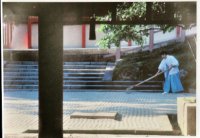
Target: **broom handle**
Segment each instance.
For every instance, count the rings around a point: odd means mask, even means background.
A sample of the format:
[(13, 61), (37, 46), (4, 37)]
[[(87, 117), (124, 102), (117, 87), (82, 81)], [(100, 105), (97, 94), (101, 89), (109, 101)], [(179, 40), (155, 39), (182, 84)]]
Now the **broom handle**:
[[(153, 76), (135, 85), (134, 84), (134, 88), (136, 86), (138, 86), (156, 77), (165, 72), (164, 70), (163, 72), (161, 72), (157, 74), (156, 74)], [(166, 71), (167, 71), (167, 70), (166, 69)]]
[(129, 90), (142, 84), (156, 77), (165, 72), (170, 70), (172, 68), (168, 69), (157, 74), (157, 73), (153, 76), (135, 85), (133, 85), (127, 88), (126, 90)]

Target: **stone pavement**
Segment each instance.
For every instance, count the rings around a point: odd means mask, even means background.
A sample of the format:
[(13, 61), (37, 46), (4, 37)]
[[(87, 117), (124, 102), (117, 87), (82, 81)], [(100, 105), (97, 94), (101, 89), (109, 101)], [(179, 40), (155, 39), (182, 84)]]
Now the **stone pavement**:
[[(64, 115), (63, 116), (63, 127), (65, 133), (79, 133), (83, 132), (92, 133), (91, 130), (101, 133), (107, 132), (116, 134), (125, 132), (123, 133), (146, 134), (144, 135), (153, 134), (160, 134), (158, 132), (166, 132), (164, 133), (172, 132), (172, 127), (166, 114), (177, 114), (177, 106), (176, 102), (177, 97), (196, 96), (193, 94), (183, 93), (177, 94), (173, 94), (163, 95), (160, 93), (151, 93), (133, 92), (129, 94), (125, 92), (110, 92), (106, 91), (102, 92), (80, 92), (74, 91), (76, 92), (64, 92), (63, 111)], [(9, 135), (16, 134), (21, 134), (28, 130), (38, 130), (38, 92), (23, 91), (19, 92), (4, 92), (4, 115), (3, 119), (4, 123), (4, 133)], [(107, 119), (70, 119), (69, 115), (74, 112), (117, 112), (121, 115), (121, 119), (117, 120)]]
[[(131, 138), (146, 137), (150, 137), (149, 135), (123, 135), (117, 134), (119, 135), (107, 134), (65, 134), (64, 133), (63, 138)], [(6, 135), (5, 138), (38, 138), (38, 134), (16, 134), (18, 135), (14, 134), (9, 134), (11, 135)], [(160, 136), (158, 135), (151, 135), (152, 138), (152, 136), (154, 137), (158, 137), (160, 138)]]

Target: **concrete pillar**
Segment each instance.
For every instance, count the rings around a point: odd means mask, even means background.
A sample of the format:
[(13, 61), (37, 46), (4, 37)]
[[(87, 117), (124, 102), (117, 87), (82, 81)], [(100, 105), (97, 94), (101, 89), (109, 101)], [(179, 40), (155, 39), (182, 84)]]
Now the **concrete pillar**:
[(149, 40), (149, 50), (152, 51), (154, 46), (154, 30), (152, 29), (150, 29)]
[(5, 35), (6, 37), (5, 33), (6, 35), (6, 30), (5, 23), (3, 23), (3, 45), (4, 49), (6, 46), (6, 42)]
[(186, 136), (189, 135), (195, 136), (196, 134), (196, 98), (194, 97), (181, 97), (177, 98), (177, 111), (178, 123), (181, 130), (182, 134)]
[(128, 40), (128, 46), (131, 46), (132, 45), (132, 41), (130, 40)]
[(11, 48), (11, 23), (9, 23), (7, 24), (8, 38), (8, 48)]
[(180, 39), (182, 43), (183, 41), (184, 43), (185, 39), (186, 34), (184, 33), (186, 33), (184, 29), (182, 27), (181, 32), (181, 34)]
[(121, 48), (120, 47), (116, 47), (116, 54), (115, 52), (116, 61), (120, 60), (121, 54)]
[(180, 36), (181, 32), (181, 28), (182, 27), (178, 26), (176, 28), (176, 38), (178, 39)]
[(187, 103), (185, 106), (185, 110), (184, 108), (185, 112), (184, 121), (185, 121), (183, 133), (186, 137), (188, 135), (192, 136), (196, 136), (196, 103)]
[(184, 42), (185, 40), (185, 30), (182, 28), (178, 26), (177, 28), (176, 26), (176, 37), (179, 43), (180, 42)]
[(28, 17), (27, 31), (28, 33), (28, 49), (32, 48), (31, 47), (31, 45), (32, 39), (31, 41), (32, 28), (31, 17)]
[(8, 23), (6, 23), (6, 47), (9, 48), (8, 41), (9, 43), (9, 36)]
[(46, 4), (41, 7), (39, 18), (39, 138), (63, 138), (63, 25), (62, 21), (63, 17), (62, 18), (63, 10), (62, 5), (53, 3), (55, 4)]
[(3, 43), (5, 48), (11, 48), (11, 32), (12, 34), (11, 30), (12, 32), (11, 28), (12, 30), (11, 25), (9, 22), (6, 22), (5, 24), (3, 33), (4, 37), (4, 43)]

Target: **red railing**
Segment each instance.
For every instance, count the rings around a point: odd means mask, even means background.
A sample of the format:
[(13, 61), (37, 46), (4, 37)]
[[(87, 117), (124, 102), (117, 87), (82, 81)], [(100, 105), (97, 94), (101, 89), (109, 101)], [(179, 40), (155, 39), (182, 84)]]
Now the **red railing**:
[(28, 27), (27, 25), (28, 29), (27, 27), (28, 33), (28, 48), (30, 49), (32, 46), (32, 24), (37, 24), (38, 22), (38, 17), (36, 16), (29, 16), (28, 19)]

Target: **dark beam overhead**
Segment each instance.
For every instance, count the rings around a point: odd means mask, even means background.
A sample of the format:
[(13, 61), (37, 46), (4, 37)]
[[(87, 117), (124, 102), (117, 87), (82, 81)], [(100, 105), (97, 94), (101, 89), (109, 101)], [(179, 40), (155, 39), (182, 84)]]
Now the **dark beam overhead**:
[[(95, 24), (192, 24), (196, 23), (196, 2), (159, 2), (157, 3), (161, 5), (162, 9), (163, 10), (152, 10), (152, 2), (147, 2), (146, 13), (144, 17), (132, 20), (133, 21), (121, 21), (117, 20), (116, 15), (116, 6), (121, 4), (123, 3), (109, 2), (80, 2), (76, 3), (60, 3), (62, 4), (64, 8), (63, 12), (63, 24), (67, 25), (76, 24), (89, 24), (90, 22), (90, 18), (94, 13), (96, 17), (99, 16), (103, 16), (108, 14), (108, 11), (112, 13), (112, 22), (108, 21), (99, 22), (95, 22)], [(40, 8), (46, 7), (50, 9), (56, 3), (27, 3), (17, 2), (19, 3), (13, 2), (3, 2), (3, 14), (4, 20), (2, 21), (15, 21), (15, 23), (26, 23), (27, 21), (28, 16), (38, 16), (39, 14)]]

